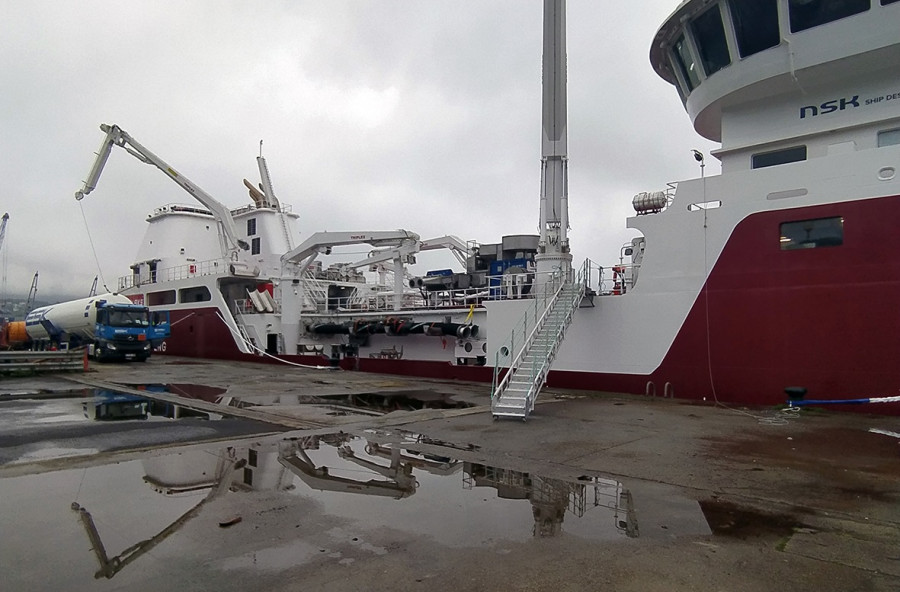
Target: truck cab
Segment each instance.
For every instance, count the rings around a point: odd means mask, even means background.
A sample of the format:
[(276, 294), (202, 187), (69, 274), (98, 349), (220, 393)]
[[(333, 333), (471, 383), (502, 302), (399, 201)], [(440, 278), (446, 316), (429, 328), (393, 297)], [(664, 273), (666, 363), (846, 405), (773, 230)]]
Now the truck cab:
[(147, 307), (139, 305), (113, 303), (98, 301), (96, 305), (96, 321), (94, 334), (93, 355), (99, 360), (116, 358), (129, 360), (144, 361), (149, 357), (154, 347), (158, 346), (170, 333), (170, 325), (167, 311), (151, 313)]

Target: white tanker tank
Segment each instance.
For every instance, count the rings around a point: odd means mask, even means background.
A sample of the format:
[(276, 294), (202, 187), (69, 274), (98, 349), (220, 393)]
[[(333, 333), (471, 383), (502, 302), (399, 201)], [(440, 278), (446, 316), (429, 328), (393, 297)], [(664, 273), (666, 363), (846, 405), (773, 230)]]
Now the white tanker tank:
[(85, 341), (90, 341), (94, 339), (97, 319), (97, 303), (132, 305), (131, 300), (122, 295), (109, 293), (91, 297), (45, 306), (32, 310), (25, 318), (25, 330), (31, 339), (37, 341), (55, 339), (59, 334), (64, 333)]
[(0, 329), (0, 345), (16, 348), (28, 347), (40, 349), (57, 346), (69, 348), (85, 345), (96, 359), (114, 358), (144, 361), (149, 357), (153, 348), (161, 344), (170, 333), (170, 325), (167, 312), (150, 312), (146, 306), (135, 305), (126, 296), (109, 293), (101, 295), (37, 308), (29, 313), (24, 321), (10, 323)]

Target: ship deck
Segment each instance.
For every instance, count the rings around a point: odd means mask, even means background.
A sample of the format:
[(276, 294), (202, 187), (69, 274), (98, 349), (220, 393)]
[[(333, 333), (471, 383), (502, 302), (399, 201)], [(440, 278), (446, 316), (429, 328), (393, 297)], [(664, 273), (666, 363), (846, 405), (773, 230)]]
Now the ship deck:
[[(166, 530), (184, 512), (191, 514), (152, 548), (113, 574), (115, 585), (143, 591), (167, 586), (185, 590), (295, 589), (298, 584), (317, 590), (464, 590), (790, 590), (835, 589), (897, 590), (900, 583), (900, 418), (808, 410), (791, 415), (771, 409), (729, 408), (696, 402), (548, 389), (529, 421), (492, 421), (486, 385), (157, 356), (144, 364), (93, 364), (91, 373), (3, 379), (0, 384), (0, 499), (4, 500), (0, 555), (9, 589), (96, 590), (98, 561), (72, 502), (91, 513), (109, 557)], [(306, 442), (309, 459), (342, 471), (343, 479), (380, 479), (378, 496), (315, 490), (297, 477), (276, 487), (235, 488), (202, 504), (206, 491), (166, 496), (149, 476), (155, 463), (247, 447), (280, 451)], [(181, 420), (89, 421), (79, 417), (102, 388), (110, 386), (160, 404), (181, 407)], [(369, 466), (388, 466), (391, 447), (401, 447), (418, 485), (397, 499), (384, 498), (384, 488), (409, 486), (347, 461), (364, 457)], [(561, 536), (535, 536), (537, 516), (555, 503), (549, 484), (567, 491), (559, 511)], [(480, 517), (478, 524), (466, 522), (466, 514)], [(265, 459), (252, 455), (251, 468)]]

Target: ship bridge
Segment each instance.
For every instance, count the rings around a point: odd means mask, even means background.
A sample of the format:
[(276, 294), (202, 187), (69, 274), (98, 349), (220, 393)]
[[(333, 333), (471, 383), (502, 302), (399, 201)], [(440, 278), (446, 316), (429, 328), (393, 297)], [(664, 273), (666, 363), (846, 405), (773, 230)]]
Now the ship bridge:
[(829, 132), (831, 138), (819, 148), (824, 153), (833, 145), (851, 143), (856, 150), (898, 141), (896, 128), (900, 128), (900, 92), (893, 69), (900, 59), (900, 45), (895, 44), (900, 22), (900, 0), (689, 0), (682, 2), (656, 33), (650, 52), (651, 63), (658, 74), (676, 87), (697, 132), (712, 141), (722, 142), (722, 150), (716, 153), (725, 169), (758, 168), (813, 158), (817, 149), (813, 141), (808, 147), (805, 139)]

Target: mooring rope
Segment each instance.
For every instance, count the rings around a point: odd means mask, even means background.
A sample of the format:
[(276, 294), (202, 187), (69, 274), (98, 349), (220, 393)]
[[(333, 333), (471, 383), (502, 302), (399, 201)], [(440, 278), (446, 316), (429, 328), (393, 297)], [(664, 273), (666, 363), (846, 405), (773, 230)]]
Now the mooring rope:
[(247, 347), (262, 355), (273, 359), (284, 364), (296, 367), (319, 370), (335, 370), (340, 368), (330, 366), (316, 366), (306, 365), (288, 361), (270, 354), (259, 348), (254, 344), (243, 337), (240, 333), (235, 331), (228, 323), (220, 311), (216, 310), (216, 314), (225, 325), (228, 330), (237, 338), (241, 340)]
[(94, 244), (86, 216), (84, 212), (82, 202), (78, 201), (79, 206), (84, 223), (91, 248), (95, 261), (100, 279), (106, 292), (110, 291), (106, 284)]

